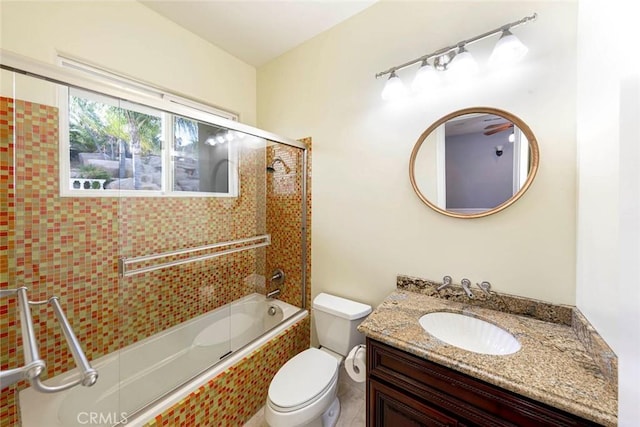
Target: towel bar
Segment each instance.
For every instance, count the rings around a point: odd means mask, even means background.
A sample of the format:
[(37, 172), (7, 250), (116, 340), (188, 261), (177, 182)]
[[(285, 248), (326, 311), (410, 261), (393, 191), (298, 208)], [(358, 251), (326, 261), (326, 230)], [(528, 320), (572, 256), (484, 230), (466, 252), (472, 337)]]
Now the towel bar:
[[(257, 248), (266, 246), (271, 244), (271, 236), (268, 234), (258, 236), (217, 243), (209, 245), (201, 246), (161, 253), (130, 258), (119, 258), (118, 264), (119, 276), (126, 277), (170, 267), (209, 259), (229, 254)], [(215, 249), (247, 243), (253, 243), (248, 245), (223, 250), (216, 252), (184, 259), (167, 262), (135, 269), (129, 269), (128, 267), (136, 263), (172, 256), (188, 254), (205, 250)]]

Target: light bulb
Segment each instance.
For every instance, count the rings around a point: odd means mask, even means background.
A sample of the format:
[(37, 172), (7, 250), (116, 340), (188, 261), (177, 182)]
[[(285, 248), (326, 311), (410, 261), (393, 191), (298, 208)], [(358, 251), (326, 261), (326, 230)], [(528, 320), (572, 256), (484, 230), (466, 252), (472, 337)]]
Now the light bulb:
[(398, 76), (396, 74), (394, 70), (390, 76), (385, 85), (381, 94), (382, 99), (386, 101), (392, 101), (397, 100), (405, 96), (407, 92), (407, 90), (405, 86)]
[(412, 84), (412, 89), (417, 92), (425, 92), (437, 86), (440, 80), (437, 72), (434, 67), (428, 64), (426, 60), (424, 60), (421, 66), (418, 70)]
[(464, 79), (470, 77), (478, 71), (478, 66), (475, 60), (471, 54), (462, 46), (454, 57), (451, 62), (448, 66), (449, 71), (455, 79)]
[(488, 62), (493, 66), (502, 66), (512, 64), (522, 59), (528, 53), (528, 48), (514, 35), (508, 30), (504, 30), (493, 51)]
[(512, 143), (515, 141), (515, 135), (516, 134), (513, 133), (509, 134), (508, 139), (509, 142)]

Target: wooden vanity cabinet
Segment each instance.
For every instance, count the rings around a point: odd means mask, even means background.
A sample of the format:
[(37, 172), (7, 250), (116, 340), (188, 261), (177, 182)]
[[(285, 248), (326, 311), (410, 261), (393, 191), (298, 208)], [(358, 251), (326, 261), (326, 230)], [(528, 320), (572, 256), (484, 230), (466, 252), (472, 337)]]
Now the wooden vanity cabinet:
[(410, 426), (542, 426), (556, 427), (565, 426), (596, 426), (597, 424), (517, 394), (476, 379), (369, 338), (367, 339), (367, 426), (405, 427)]

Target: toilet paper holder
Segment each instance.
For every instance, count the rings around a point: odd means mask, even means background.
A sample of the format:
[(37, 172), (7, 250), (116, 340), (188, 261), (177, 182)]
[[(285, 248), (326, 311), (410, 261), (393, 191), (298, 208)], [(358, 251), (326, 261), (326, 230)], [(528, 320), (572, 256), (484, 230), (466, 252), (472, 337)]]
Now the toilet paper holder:
[(355, 363), (358, 352), (362, 349), (366, 348), (366, 345), (362, 344), (358, 345), (353, 358), (351, 361), (354, 372), (358, 374), (360, 373), (360, 369)]

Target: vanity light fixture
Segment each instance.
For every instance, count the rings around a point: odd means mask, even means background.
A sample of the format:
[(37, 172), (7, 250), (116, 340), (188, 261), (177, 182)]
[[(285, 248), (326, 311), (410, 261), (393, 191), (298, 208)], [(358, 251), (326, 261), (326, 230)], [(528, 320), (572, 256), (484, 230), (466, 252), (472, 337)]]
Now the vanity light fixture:
[[(510, 29), (535, 20), (538, 14), (534, 14), (471, 38), (432, 52), (410, 61), (390, 68), (375, 75), (375, 78), (390, 75), (382, 91), (382, 99), (387, 100), (394, 100), (406, 96), (407, 90), (396, 72), (417, 63), (422, 63), (412, 85), (412, 89), (417, 92), (426, 91), (434, 86), (439, 80), (438, 72), (450, 71), (454, 78), (464, 78), (477, 72), (478, 66), (471, 53), (467, 50), (466, 46), (497, 34), (501, 35), (492, 53), (489, 61), (492, 66), (504, 66), (520, 60), (526, 55), (528, 48), (512, 33)], [(432, 65), (428, 64), (430, 60), (434, 61)]]
[(507, 28), (502, 34), (495, 46), (489, 60), (490, 65), (495, 66), (502, 66), (511, 64), (520, 60), (527, 54), (528, 48), (514, 35)]
[(400, 78), (396, 74), (394, 70), (390, 75), (390, 76), (386, 83), (381, 95), (383, 100), (387, 101), (391, 101), (399, 99), (406, 95), (407, 90), (404, 84)]
[(475, 74), (478, 70), (478, 65), (477, 63), (469, 51), (468, 51), (463, 44), (458, 50), (448, 67), (455, 80), (460, 80), (468, 78)]
[(417, 92), (427, 91), (437, 86), (440, 82), (440, 78), (437, 71), (435, 67), (431, 66), (425, 59), (421, 66), (418, 70), (412, 84), (412, 89)]

